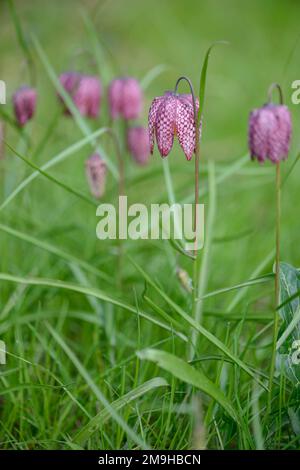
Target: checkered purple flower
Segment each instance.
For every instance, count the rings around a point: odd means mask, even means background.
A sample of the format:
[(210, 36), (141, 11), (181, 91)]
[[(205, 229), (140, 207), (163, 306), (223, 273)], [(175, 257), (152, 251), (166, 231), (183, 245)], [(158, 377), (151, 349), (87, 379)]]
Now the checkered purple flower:
[(131, 154), (135, 160), (139, 165), (143, 165), (147, 164), (149, 159), (150, 153), (150, 146), (148, 129), (143, 127), (133, 127), (128, 130), (127, 141), (129, 150)]
[[(189, 161), (195, 151), (196, 139), (196, 131), (193, 102), (191, 95), (183, 94), (177, 94), (168, 91), (162, 96), (156, 97), (153, 101), (150, 107), (148, 121), (150, 145), (150, 150), (153, 154), (155, 136), (159, 151), (162, 157), (166, 157), (170, 152), (172, 148), (175, 134), (177, 135), (180, 144), (186, 156)], [(196, 99), (196, 107), (197, 113), (199, 108), (199, 101)]]
[(13, 103), (16, 120), (20, 127), (23, 127), (33, 116), (35, 112), (37, 99), (37, 94), (36, 90), (27, 86), (23, 86), (17, 90), (13, 96)]
[(139, 82), (135, 78), (129, 77), (115, 78), (110, 84), (108, 92), (108, 96), (110, 112), (112, 119), (115, 119), (120, 116), (127, 120), (138, 118), (142, 111), (143, 99), (143, 94)]
[(78, 86), (74, 95), (74, 102), (83, 117), (84, 116), (91, 118), (97, 118), (99, 114), (100, 104), (102, 93), (102, 88), (100, 80), (97, 77), (84, 75), (79, 81)]
[[(72, 98), (81, 115), (91, 118), (98, 118), (99, 112), (102, 94), (102, 86), (100, 81), (97, 77), (85, 75), (75, 72), (64, 72), (59, 78), (61, 84), (65, 90)], [(71, 115), (70, 111), (65, 107), (65, 114)], [(65, 100), (60, 96), (61, 102)]]
[(267, 158), (274, 163), (277, 163), (287, 158), (289, 151), (292, 128), (290, 110), (284, 105), (267, 104), (262, 107), (252, 111), (249, 118), (249, 147), (252, 159), (258, 158), (256, 159), (260, 162), (264, 162)]

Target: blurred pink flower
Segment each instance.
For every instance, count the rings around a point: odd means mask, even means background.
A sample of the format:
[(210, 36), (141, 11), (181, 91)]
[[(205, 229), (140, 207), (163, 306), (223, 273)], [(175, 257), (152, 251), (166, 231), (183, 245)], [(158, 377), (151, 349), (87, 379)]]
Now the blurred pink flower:
[[(193, 101), (191, 95), (183, 94), (177, 94), (168, 91), (163, 95), (154, 99), (150, 107), (148, 120), (149, 126), (150, 150), (153, 154), (155, 136), (159, 151), (162, 157), (166, 157), (172, 149), (175, 134), (177, 135), (180, 144), (188, 160), (192, 158), (193, 153), (195, 152), (196, 136)], [(199, 108), (199, 101), (196, 99), (196, 107), (197, 113)]]
[[(81, 115), (91, 118), (97, 118), (99, 114), (100, 105), (102, 94), (102, 88), (100, 80), (94, 76), (83, 75), (76, 72), (66, 72), (61, 74), (59, 78), (61, 84), (65, 90), (72, 98)], [(71, 115), (70, 111), (66, 107), (65, 112), (66, 114)], [(61, 102), (65, 100), (60, 96)]]
[(118, 78), (113, 80), (110, 84), (108, 92), (108, 96), (111, 118), (115, 119), (120, 116), (127, 120), (138, 118), (142, 111), (143, 99), (142, 91), (138, 81), (134, 78), (128, 77)]
[(143, 165), (147, 164), (149, 159), (150, 153), (150, 146), (148, 129), (141, 127), (133, 127), (128, 130), (128, 134), (127, 138), (128, 144), (128, 148), (135, 160), (138, 164)]
[(102, 88), (100, 80), (94, 76), (82, 76), (80, 80), (74, 95), (74, 102), (82, 115), (91, 118), (97, 118), (99, 114), (100, 104), (102, 93)]
[(105, 191), (106, 178), (107, 168), (105, 163), (102, 159), (98, 153), (96, 153), (91, 155), (85, 164), (86, 170), (86, 174), (90, 189), (93, 196), (98, 199), (102, 197)]
[(19, 126), (23, 127), (33, 116), (35, 112), (37, 99), (37, 94), (36, 90), (27, 86), (23, 86), (16, 91), (13, 96), (13, 100), (14, 110), (17, 122), (18, 122)]
[(252, 111), (249, 118), (249, 147), (252, 159), (258, 158), (256, 159), (260, 162), (264, 162), (267, 158), (274, 163), (276, 163), (287, 158), (289, 150), (292, 130), (291, 115), (286, 105), (280, 105), (268, 104)]

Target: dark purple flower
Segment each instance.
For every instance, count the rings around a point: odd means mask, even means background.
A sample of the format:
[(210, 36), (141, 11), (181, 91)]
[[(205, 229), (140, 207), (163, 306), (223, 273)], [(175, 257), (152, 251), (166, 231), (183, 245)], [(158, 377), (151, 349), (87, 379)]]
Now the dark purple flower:
[[(152, 102), (149, 112), (148, 122), (149, 128), (150, 150), (153, 154), (155, 136), (159, 151), (162, 157), (166, 157), (172, 149), (175, 134), (177, 135), (180, 144), (188, 160), (190, 160), (195, 151), (196, 137), (196, 133), (193, 102), (191, 95), (183, 94), (176, 94), (172, 92), (166, 92), (163, 96), (157, 97)], [(196, 99), (196, 109), (199, 110), (199, 103)]]
[(128, 144), (128, 148), (135, 160), (138, 164), (143, 165), (147, 164), (149, 159), (150, 153), (150, 146), (148, 129), (141, 127), (133, 127), (128, 130), (128, 134), (127, 138)]
[(36, 90), (27, 86), (23, 86), (17, 90), (13, 96), (13, 100), (14, 110), (17, 122), (22, 127), (33, 117), (36, 108), (37, 94)]
[(98, 153), (94, 153), (94, 154), (90, 156), (85, 165), (86, 169), (86, 174), (90, 189), (91, 192), (95, 198), (101, 198), (105, 191), (106, 178), (107, 168), (105, 163)]
[[(81, 78), (81, 74), (77, 72), (65, 72), (60, 75), (59, 80), (61, 84), (67, 93), (73, 98), (74, 94), (77, 89), (79, 82)], [(71, 115), (71, 113), (67, 107), (65, 105), (65, 107), (64, 111), (66, 115)], [(64, 103), (63, 97), (59, 95), (58, 96), (62, 103)]]
[(113, 120), (120, 116), (127, 120), (138, 118), (142, 111), (143, 99), (142, 91), (138, 81), (135, 78), (128, 77), (114, 79), (110, 84), (108, 94), (110, 113)]
[(291, 116), (287, 106), (283, 105), (266, 104), (262, 107), (252, 111), (249, 118), (249, 147), (252, 159), (257, 158), (258, 162), (263, 162), (267, 159), (271, 160), (273, 163), (277, 163), (287, 158), (290, 145), (292, 127), (291, 120)]

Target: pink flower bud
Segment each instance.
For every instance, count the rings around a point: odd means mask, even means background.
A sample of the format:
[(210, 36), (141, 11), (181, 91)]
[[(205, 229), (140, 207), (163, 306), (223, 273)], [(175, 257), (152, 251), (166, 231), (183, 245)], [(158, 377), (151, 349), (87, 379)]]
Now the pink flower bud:
[(289, 150), (292, 130), (291, 117), (287, 106), (281, 105), (268, 104), (252, 111), (249, 118), (249, 147), (252, 159), (258, 158), (256, 159), (260, 162), (264, 162), (267, 158), (274, 163), (277, 163), (287, 158)]
[(147, 164), (149, 159), (150, 153), (150, 146), (148, 129), (141, 127), (133, 127), (128, 130), (128, 134), (127, 138), (128, 144), (128, 148), (135, 160), (138, 164), (143, 165)]
[[(172, 92), (167, 92), (163, 95), (154, 99), (150, 107), (148, 120), (149, 126), (150, 148), (152, 154), (154, 147), (154, 137), (155, 135), (160, 155), (165, 158), (168, 155), (172, 148), (175, 134), (177, 135), (180, 144), (186, 156), (189, 161), (195, 151), (196, 139), (196, 133), (193, 102), (191, 95), (181, 94), (176, 94)], [(199, 107), (199, 103), (196, 99), (196, 110), (198, 111)]]
[(17, 90), (13, 96), (13, 100), (14, 110), (17, 122), (22, 127), (32, 118), (35, 112), (36, 106), (37, 97), (37, 93), (35, 89), (25, 86), (23, 86)]
[(105, 191), (106, 178), (107, 168), (105, 163), (97, 152), (96, 154), (91, 155), (87, 161), (85, 165), (86, 169), (86, 174), (90, 189), (93, 196), (98, 199), (102, 197)]
[(82, 76), (80, 80), (77, 88), (74, 95), (74, 102), (81, 114), (82, 115), (91, 118), (97, 118), (99, 114), (101, 95), (102, 97), (102, 88), (101, 83), (97, 77), (93, 76)]
[(109, 104), (111, 117), (115, 119), (120, 116), (127, 120), (134, 119), (138, 118), (141, 113), (142, 109), (143, 101), (143, 96), (142, 91), (138, 82), (136, 79), (129, 77), (127, 78), (118, 78), (113, 80), (109, 86), (108, 95)]

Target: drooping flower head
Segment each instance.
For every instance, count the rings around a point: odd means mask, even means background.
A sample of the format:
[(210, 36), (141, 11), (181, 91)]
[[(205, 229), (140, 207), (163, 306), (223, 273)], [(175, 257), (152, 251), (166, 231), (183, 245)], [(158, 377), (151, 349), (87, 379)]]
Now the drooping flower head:
[(102, 197), (105, 191), (107, 168), (105, 163), (98, 153), (95, 153), (90, 156), (85, 165), (86, 169), (86, 174), (90, 189), (90, 190), (94, 197), (98, 199)]
[(13, 103), (15, 115), (18, 124), (22, 127), (32, 118), (35, 112), (37, 99), (37, 93), (35, 89), (27, 86), (23, 86), (16, 91), (13, 96)]
[(110, 112), (112, 119), (115, 119), (120, 116), (127, 120), (138, 118), (142, 111), (143, 99), (143, 94), (139, 82), (135, 78), (129, 77), (121, 77), (113, 80), (110, 84), (108, 91), (108, 96)]
[[(170, 152), (172, 148), (175, 134), (177, 135), (180, 145), (189, 161), (195, 151), (196, 139), (196, 127), (195, 122), (193, 100), (191, 95), (187, 94), (178, 94), (173, 92), (167, 91), (163, 96), (157, 97), (153, 100), (149, 111), (148, 122), (149, 129), (150, 149), (151, 153), (153, 153), (155, 137), (161, 157), (166, 157)], [(198, 112), (200, 102), (196, 99), (196, 111)]]
[(82, 115), (91, 118), (97, 118), (99, 114), (100, 104), (102, 93), (102, 88), (100, 80), (94, 76), (89, 76), (83, 75), (79, 81), (79, 83), (74, 95), (74, 102), (81, 114)]
[(277, 163), (287, 158), (289, 151), (292, 128), (290, 110), (284, 105), (267, 104), (262, 107), (252, 111), (249, 118), (249, 148), (252, 160), (256, 158), (260, 162), (264, 162), (267, 158), (274, 163)]
[[(83, 75), (76, 72), (66, 72), (61, 74), (59, 78), (61, 84), (73, 100), (81, 115), (90, 118), (97, 118), (99, 114), (100, 105), (102, 94), (102, 88), (100, 80), (94, 76)], [(67, 107), (65, 107), (65, 114), (69, 115), (71, 114)], [(63, 98), (59, 96), (61, 101), (64, 102)]]
[[(81, 78), (81, 74), (77, 72), (69, 71), (70, 72), (65, 72), (60, 75), (59, 78), (60, 83), (68, 94), (73, 98), (75, 92), (78, 86), (80, 78)], [(64, 113), (67, 115), (71, 115), (71, 113), (67, 107), (66, 105), (64, 108)], [(62, 96), (58, 94), (58, 96), (61, 102), (64, 103), (64, 100)]]
[(135, 160), (138, 164), (143, 165), (147, 164), (149, 159), (150, 153), (150, 146), (148, 129), (141, 127), (133, 127), (128, 130), (127, 141), (129, 150)]

